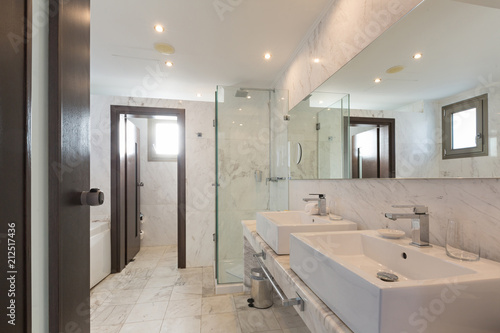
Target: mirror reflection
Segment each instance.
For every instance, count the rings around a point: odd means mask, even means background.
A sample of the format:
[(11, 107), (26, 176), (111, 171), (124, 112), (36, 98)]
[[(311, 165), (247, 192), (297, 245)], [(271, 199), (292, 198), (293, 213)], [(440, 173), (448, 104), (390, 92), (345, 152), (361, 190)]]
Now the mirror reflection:
[(349, 129), (349, 95), (313, 92), (291, 110), (288, 128), (289, 153), (290, 161), (296, 161), (290, 164), (290, 179), (310, 179), (349, 178), (349, 160), (347, 155), (349, 147), (345, 144)]
[[(320, 137), (316, 130), (311, 131), (303, 102), (290, 110), (289, 139), (299, 141), (303, 146), (302, 166), (290, 169), (291, 179), (364, 178), (393, 178), (478, 177), (487, 178), (500, 176), (497, 133), (500, 126), (500, 2), (485, 0), (426, 0), (364, 50), (317, 89), (310, 98), (330, 92), (347, 92), (350, 96), (349, 112), (332, 117), (331, 124), (321, 120), (321, 126), (330, 126), (336, 130), (325, 137), (340, 140), (328, 149), (320, 149)], [(322, 117), (315, 107), (309, 117)], [(320, 168), (326, 160), (330, 169)], [(346, 128), (345, 119), (350, 117), (351, 123)], [(314, 140), (317, 150), (305, 148), (313, 145)]]

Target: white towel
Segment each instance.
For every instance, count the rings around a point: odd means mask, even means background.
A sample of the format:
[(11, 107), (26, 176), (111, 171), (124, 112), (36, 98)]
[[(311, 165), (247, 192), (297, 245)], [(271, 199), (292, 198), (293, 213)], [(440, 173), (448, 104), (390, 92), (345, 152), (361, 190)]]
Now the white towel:
[(317, 215), (319, 212), (318, 208), (318, 204), (316, 203), (307, 203), (305, 207), (305, 212), (310, 215)]

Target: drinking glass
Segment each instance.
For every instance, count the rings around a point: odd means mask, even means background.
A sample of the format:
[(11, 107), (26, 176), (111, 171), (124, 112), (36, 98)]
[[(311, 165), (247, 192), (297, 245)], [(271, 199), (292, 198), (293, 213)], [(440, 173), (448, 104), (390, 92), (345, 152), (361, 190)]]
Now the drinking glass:
[(480, 244), (476, 224), (472, 221), (467, 220), (449, 219), (447, 227), (446, 240), (446, 244), (445, 246), (447, 255), (453, 258), (465, 261), (477, 261), (480, 257)]

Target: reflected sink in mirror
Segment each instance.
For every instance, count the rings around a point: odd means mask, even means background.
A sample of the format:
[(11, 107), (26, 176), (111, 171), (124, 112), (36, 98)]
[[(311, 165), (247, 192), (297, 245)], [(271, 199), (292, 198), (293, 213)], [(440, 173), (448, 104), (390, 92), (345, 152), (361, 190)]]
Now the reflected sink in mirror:
[[(356, 333), (386, 333), (417, 332), (436, 333), (451, 332), (458, 333), (489, 332), (500, 332), (500, 317), (497, 312), (500, 307), (500, 263), (484, 259), (477, 262), (463, 262), (446, 257), (444, 248), (437, 246), (421, 249), (410, 246), (408, 238), (393, 240), (382, 238), (375, 230), (292, 234), (290, 241), (290, 264), (292, 269), (317, 295), (326, 305)], [(390, 282), (381, 279), (397, 281)]]
[(276, 253), (281, 255), (285, 254), (289, 254), (290, 234), (294, 232), (313, 232), (357, 230), (357, 224), (348, 220), (330, 220), (328, 216), (310, 215), (302, 211), (282, 211), (280, 212), (257, 212), (256, 224), (257, 232), (263, 239)]

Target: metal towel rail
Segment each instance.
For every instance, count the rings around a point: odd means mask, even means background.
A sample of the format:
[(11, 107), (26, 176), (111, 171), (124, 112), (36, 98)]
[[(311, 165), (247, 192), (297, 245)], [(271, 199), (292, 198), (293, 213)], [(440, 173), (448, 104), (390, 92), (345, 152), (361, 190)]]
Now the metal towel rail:
[(302, 299), (298, 293), (296, 298), (287, 298), (286, 296), (280, 288), (276, 283), (273, 276), (269, 272), (265, 266), (261, 258), (265, 260), (266, 254), (263, 250), (262, 252), (257, 254), (253, 254), (260, 266), (276, 292), (280, 298), (283, 306), (287, 306), (300, 305), (300, 311), (304, 311), (305, 304), (304, 299)]

